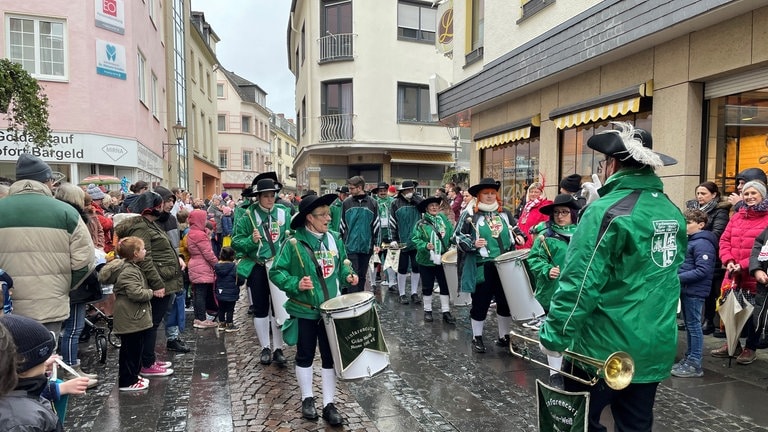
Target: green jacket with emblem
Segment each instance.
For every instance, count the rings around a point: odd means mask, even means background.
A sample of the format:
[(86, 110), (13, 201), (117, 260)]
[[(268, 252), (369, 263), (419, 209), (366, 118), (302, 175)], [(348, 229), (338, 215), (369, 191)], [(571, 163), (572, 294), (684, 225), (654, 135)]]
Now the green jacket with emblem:
[[(612, 352), (625, 351), (635, 360), (634, 383), (659, 382), (669, 377), (677, 348), (676, 312), (680, 289), (678, 270), (684, 259), (687, 241), (685, 221), (680, 211), (663, 192), (662, 180), (648, 167), (640, 169), (623, 169), (611, 176), (599, 191), (601, 197), (587, 207), (572, 238), (545, 324), (540, 328), (540, 341), (548, 349), (561, 352), (566, 349), (598, 359), (606, 359)], [(585, 371), (595, 372), (593, 367), (580, 365)]]
[[(281, 245), (286, 237), (286, 232), (290, 225), (290, 209), (279, 204), (275, 204), (269, 212), (260, 207), (258, 203), (253, 203), (238, 213), (232, 235), (232, 247), (241, 259), (238, 265), (238, 276), (245, 278), (249, 276), (256, 263), (263, 265), (267, 261), (273, 258), (279, 250)], [(253, 241), (254, 226), (257, 227), (262, 238), (258, 243)], [(267, 229), (272, 233), (272, 248), (267, 238)]]
[(450, 239), (453, 234), (453, 228), (447, 217), (442, 213), (438, 213), (435, 217), (425, 212), (414, 228), (411, 240), (416, 245), (416, 260), (419, 266), (437, 266), (430, 258), (430, 250), (426, 248), (429, 243), (433, 243), (435, 253), (442, 256), (450, 248)]
[[(287, 312), (293, 317), (319, 320), (321, 316), (319, 306), (324, 302), (339, 295), (342, 288), (349, 285), (345, 279), (353, 272), (351, 266), (342, 264), (347, 257), (343, 243), (337, 234), (329, 231), (320, 239), (309, 233), (303, 228), (296, 230), (294, 236), (296, 243), (286, 242), (282, 246), (274, 263), (269, 272), (269, 278), (275, 285), (286, 293), (289, 299), (284, 305)], [(315, 268), (314, 262), (310, 256), (307, 247), (312, 250), (319, 265), (328, 272), (325, 281), (328, 292), (328, 298), (324, 294), (318, 273)], [(310, 290), (302, 291), (298, 288), (300, 280), (305, 276), (309, 276), (312, 280), (314, 288)]]
[(553, 267), (559, 266), (562, 271), (570, 238), (576, 229), (576, 225), (559, 226), (543, 222), (545, 228), (538, 231), (542, 233), (535, 238), (527, 260), (528, 267), (532, 279), (532, 283), (535, 288), (534, 295), (537, 301), (541, 304), (545, 311), (549, 310), (552, 296), (557, 287), (558, 279), (551, 279), (548, 274)]

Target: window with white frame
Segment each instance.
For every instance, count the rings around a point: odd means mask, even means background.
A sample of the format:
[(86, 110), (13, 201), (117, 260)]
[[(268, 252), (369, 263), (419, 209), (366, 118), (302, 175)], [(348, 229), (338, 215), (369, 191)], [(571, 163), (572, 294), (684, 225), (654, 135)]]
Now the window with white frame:
[(251, 170), (252, 168), (253, 152), (251, 151), (244, 151), (243, 154), (243, 169), (246, 170)]
[(416, 4), (402, 1), (398, 3), (398, 38), (402, 39), (434, 43), (437, 21), (437, 8), (426, 5)]
[(151, 76), (151, 110), (154, 117), (159, 118), (159, 109), (158, 104), (159, 106), (158, 89), (158, 79), (156, 75), (152, 71)]
[(251, 117), (249, 116), (242, 116), (241, 123), (241, 131), (245, 133), (250, 133), (251, 129), (250, 127)]
[(228, 167), (228, 151), (226, 150), (219, 150), (219, 168), (222, 169), (227, 169)]
[(217, 83), (217, 98), (224, 98), (224, 84), (220, 83)]
[(218, 119), (217, 130), (220, 131), (226, 131), (226, 115), (218, 115)]
[(146, 60), (143, 54), (139, 51), (137, 54), (137, 76), (138, 84), (139, 100), (146, 105), (147, 104), (146, 97)]
[(7, 30), (7, 55), (10, 60), (21, 64), (25, 70), (37, 79), (51, 79), (58, 80), (67, 78), (67, 54), (66, 21), (49, 18), (44, 18), (13, 16), (7, 16), (6, 26)]
[(431, 115), (429, 111), (429, 88), (425, 85), (410, 84), (398, 83), (398, 121), (411, 122), (432, 122)]

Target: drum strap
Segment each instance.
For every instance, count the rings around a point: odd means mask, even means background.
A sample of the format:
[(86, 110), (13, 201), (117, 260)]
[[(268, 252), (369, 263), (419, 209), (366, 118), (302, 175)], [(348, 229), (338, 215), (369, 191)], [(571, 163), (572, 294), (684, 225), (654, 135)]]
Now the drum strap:
[(312, 310), (316, 310), (317, 309), (315, 306), (296, 300), (292, 298), (290, 298), (289, 301), (290, 301), (301, 306), (308, 308)]
[[(269, 245), (272, 253), (272, 257), (276, 256), (276, 249), (273, 242), (271, 233), (270, 218), (266, 220), (262, 220), (258, 212), (254, 212), (257, 221), (261, 225), (266, 238)], [(253, 219), (252, 222), (253, 225)]]
[(315, 267), (316, 272), (322, 288), (325, 300), (328, 300), (332, 297), (330, 297), (321, 266), (319, 264), (311, 247), (303, 240), (298, 240), (306, 250)]

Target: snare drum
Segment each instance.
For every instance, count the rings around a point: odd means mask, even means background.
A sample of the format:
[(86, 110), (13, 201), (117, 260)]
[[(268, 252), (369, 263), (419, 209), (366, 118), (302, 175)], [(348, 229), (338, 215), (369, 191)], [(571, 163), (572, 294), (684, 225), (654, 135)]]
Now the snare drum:
[(329, 300), (320, 305), (321, 312), (334, 362), (334, 368), (338, 377), (347, 380), (370, 377), (386, 368), (389, 364), (389, 353), (381, 331), (378, 315), (375, 308), (373, 308), (374, 296), (367, 292), (359, 292), (339, 296)]
[(529, 253), (529, 249), (523, 249), (505, 253), (497, 257), (494, 261), (510, 311), (512, 319), (516, 321), (527, 321), (544, 315), (544, 311), (542, 307), (534, 297), (531, 283), (524, 262), (527, 258)]
[[(270, 292), (270, 296), (272, 309), (277, 325), (281, 326), (289, 317), (284, 305), (288, 300), (286, 293), (278, 288), (268, 277), (268, 281)], [(266, 272), (268, 276), (274, 260), (270, 260), (265, 263)]]
[(450, 249), (449, 251), (442, 255), (442, 263), (446, 279), (451, 302), (457, 306), (468, 306), (472, 304), (471, 294), (469, 293), (460, 291), (460, 282), (458, 278), (458, 272), (457, 261), (458, 255), (456, 249)]

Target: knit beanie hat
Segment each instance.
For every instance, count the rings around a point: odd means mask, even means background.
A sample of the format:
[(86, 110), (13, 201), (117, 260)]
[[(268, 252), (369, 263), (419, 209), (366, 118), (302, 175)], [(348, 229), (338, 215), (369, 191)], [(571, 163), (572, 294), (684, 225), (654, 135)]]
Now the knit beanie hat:
[(763, 200), (765, 200), (768, 196), (766, 196), (766, 185), (762, 182), (758, 180), (751, 180), (744, 184), (743, 189), (742, 187), (742, 192), (749, 188), (752, 188), (756, 190), (760, 193)]
[(567, 192), (574, 193), (578, 192), (581, 188), (581, 181), (582, 177), (578, 174), (572, 174), (562, 179), (559, 186)]
[(49, 165), (39, 158), (29, 153), (22, 153), (17, 161), (16, 168), (16, 180), (25, 180), (23, 179), (35, 180), (44, 183), (53, 177), (52, 170)]
[(163, 201), (168, 201), (166, 200), (172, 199), (175, 204), (176, 198), (175, 194), (168, 189), (162, 186), (155, 186), (154, 191), (162, 197)]
[(54, 352), (56, 344), (53, 333), (41, 324), (34, 320), (23, 316), (10, 314), (0, 316), (0, 324), (4, 325), (12, 335), (18, 354), (22, 358), (22, 362), (17, 368), (17, 373), (23, 373), (46, 361)]
[(103, 191), (100, 188), (100, 187), (94, 184), (89, 184), (87, 187), (86, 193), (94, 200), (98, 200), (103, 199), (105, 195)]

